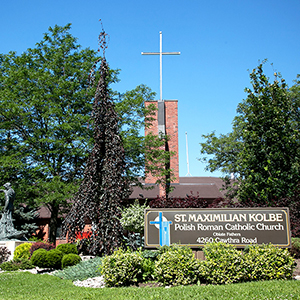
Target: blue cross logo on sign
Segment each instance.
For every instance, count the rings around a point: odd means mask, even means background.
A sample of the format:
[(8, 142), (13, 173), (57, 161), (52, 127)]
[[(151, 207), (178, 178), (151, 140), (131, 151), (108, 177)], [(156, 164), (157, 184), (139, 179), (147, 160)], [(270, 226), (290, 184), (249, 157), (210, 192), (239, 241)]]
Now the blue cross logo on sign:
[(170, 226), (172, 223), (172, 221), (168, 221), (165, 217), (164, 218), (162, 212), (159, 212), (159, 214), (157, 218), (153, 221), (149, 221), (150, 225), (155, 225), (159, 230), (159, 242), (160, 246), (164, 246), (165, 245), (170, 246)]

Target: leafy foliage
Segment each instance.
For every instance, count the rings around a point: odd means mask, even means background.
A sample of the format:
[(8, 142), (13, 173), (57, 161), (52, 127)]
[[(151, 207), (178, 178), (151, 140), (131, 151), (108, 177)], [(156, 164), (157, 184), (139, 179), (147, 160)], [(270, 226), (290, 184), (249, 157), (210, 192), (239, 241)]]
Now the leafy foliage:
[(122, 212), (121, 223), (124, 229), (132, 232), (139, 233), (143, 233), (144, 231), (144, 211), (147, 207), (145, 202), (143, 205), (140, 205), (138, 200), (135, 200), (134, 204), (132, 204), (128, 207), (123, 209)]
[(121, 249), (117, 250), (111, 255), (104, 258), (101, 270), (101, 274), (104, 276), (105, 284), (106, 286), (111, 287), (128, 286), (136, 283), (142, 280), (143, 266), (143, 259), (140, 252), (132, 252), (129, 250), (125, 251)]
[(81, 257), (77, 254), (71, 253), (64, 255), (61, 261), (61, 265), (62, 269), (66, 268), (67, 267), (76, 265), (81, 261)]
[(133, 251), (135, 251), (143, 247), (144, 245), (144, 235), (143, 237), (141, 233), (136, 233), (128, 232), (127, 234), (123, 236), (124, 242), (124, 247), (130, 248)]
[(213, 284), (227, 284), (247, 281), (281, 279), (291, 279), (295, 265), (294, 260), (287, 249), (279, 248), (272, 245), (251, 245), (242, 252), (234, 248), (232, 245), (223, 243), (211, 243), (204, 246), (204, 250), (206, 261), (198, 261), (199, 275), (200, 280)]
[(145, 153), (145, 173), (149, 173), (156, 179), (155, 183), (161, 185), (164, 189), (165, 194), (168, 196), (173, 189), (171, 184), (175, 179), (173, 170), (170, 167), (170, 161), (175, 152), (169, 150), (168, 146), (168, 142), (170, 138), (168, 135), (163, 135), (157, 136), (149, 132), (145, 137), (144, 149)]
[(40, 248), (33, 252), (33, 253), (30, 260), (33, 265), (43, 268), (51, 268), (60, 269), (61, 267), (61, 262), (63, 257), (63, 253), (60, 251), (56, 249), (52, 249), (48, 251), (42, 248)]
[(46, 249), (44, 250), (48, 251), (52, 249), (55, 249), (55, 245), (51, 243), (45, 242), (36, 242), (31, 245), (30, 251), (31, 257), (33, 253), (38, 249)]
[(293, 270), (295, 267), (295, 263), (293, 258), (290, 254), (288, 250), (283, 248), (278, 248), (271, 244), (266, 245), (252, 245), (246, 250), (248, 250), (244, 255), (246, 274), (246, 280), (249, 281), (259, 280), (288, 279), (288, 280), (292, 279)]
[(146, 259), (152, 259), (150, 260), (155, 261), (157, 258), (159, 254), (159, 251), (155, 250), (149, 250), (145, 249), (147, 250), (142, 251), (142, 257)]
[[(92, 115), (94, 138), (94, 145), (87, 162), (83, 179), (78, 192), (73, 200), (74, 203), (70, 212), (66, 217), (63, 224), (64, 232), (67, 233), (71, 242), (75, 241), (77, 232), (83, 232), (85, 225), (87, 219), (92, 223), (91, 235), (88, 239), (88, 250), (90, 254), (99, 256), (109, 254), (122, 245), (123, 230), (120, 222), (121, 214), (120, 207), (122, 199), (128, 198), (129, 190), (128, 183), (124, 175), (126, 167), (125, 162), (125, 153), (119, 131), (118, 117), (115, 111), (114, 106), (109, 94), (108, 85), (109, 72), (106, 60), (103, 58), (101, 62), (100, 71), (100, 78), (97, 87), (94, 99)], [(106, 35), (104, 31), (102, 35)]]
[(282, 77), (276, 75), (274, 82), (270, 83), (263, 71), (263, 67), (261, 63), (250, 75), (252, 89), (246, 88), (247, 98), (237, 106), (237, 115), (233, 121), (233, 132), (226, 135), (222, 135), (218, 138), (214, 133), (206, 136), (207, 140), (202, 146), (201, 153), (206, 155), (207, 168), (212, 171), (219, 169), (227, 174), (234, 173), (237, 181), (237, 197), (241, 200), (250, 199), (261, 202), (268, 202), (272, 199), (286, 198), (292, 196), (300, 180), (299, 157), (300, 159), (299, 100), (295, 87), (292, 94)]
[(14, 253), (14, 259), (18, 259), (22, 258), (29, 259), (30, 257), (30, 251), (32, 244), (33, 243), (23, 243), (16, 247)]
[(37, 208), (33, 208), (28, 206), (25, 206), (20, 204), (15, 207), (13, 212), (14, 224), (15, 228), (20, 231), (26, 232), (25, 235), (26, 238), (30, 238), (36, 231), (38, 227), (36, 223), (38, 219), (39, 213), (37, 212)]
[(204, 208), (208, 207), (208, 202), (204, 199), (199, 197), (199, 192), (196, 196), (192, 194), (188, 195), (184, 198), (168, 197), (158, 197), (150, 202), (149, 205), (152, 208)]
[(291, 230), (292, 236), (296, 237), (300, 237), (300, 199), (299, 186), (296, 191), (294, 196), (278, 199), (272, 199), (267, 203), (260, 201), (260, 198), (258, 198), (254, 201), (250, 199), (245, 199), (242, 201), (237, 201), (233, 199), (229, 198), (223, 199), (216, 199), (208, 206), (211, 208), (220, 208), (224, 207), (239, 208), (263, 207), (269, 207), (267, 206), (276, 207), (288, 207), (289, 209), (290, 220)]
[(64, 255), (62, 252), (56, 249), (52, 249), (48, 251), (47, 250), (46, 257), (46, 266), (49, 268), (60, 269), (62, 264), (62, 259)]
[[(7, 180), (17, 186), (16, 192), (20, 195), (19, 201), (26, 203), (34, 201), (36, 205), (45, 204), (51, 212), (50, 233), (50, 240), (55, 241), (56, 223), (59, 207), (68, 207), (67, 199), (73, 194), (77, 179), (81, 177), (85, 160), (92, 141), (91, 131), (87, 127), (92, 104), (86, 100), (91, 99), (93, 91), (88, 89), (88, 74), (96, 57), (96, 52), (89, 49), (80, 50), (75, 38), (69, 32), (71, 25), (69, 24), (63, 27), (55, 26), (45, 33), (41, 42), (37, 43), (35, 48), (29, 49), (19, 56), (14, 52), (0, 56), (0, 121), (0, 143), (6, 147), (1, 147), (1, 157), (0, 161), (1, 171), (1, 180)], [(25, 192), (20, 194), (19, 190)]]
[(65, 243), (67, 244), (61, 244), (56, 247), (56, 249), (60, 251), (64, 254), (78, 254), (77, 248), (75, 244)]
[(155, 264), (154, 276), (156, 280), (164, 285), (187, 285), (195, 283), (197, 280), (196, 264), (196, 260), (193, 253), (191, 248), (187, 247), (179, 246), (171, 246), (159, 257)]
[(80, 280), (84, 280), (88, 278), (91, 278), (96, 277), (101, 275), (99, 268), (102, 264), (103, 258), (97, 257), (95, 257), (95, 258), (84, 261), (82, 261), (76, 265), (66, 268), (62, 270), (58, 270), (53, 273), (53, 275), (58, 277), (62, 279), (73, 280), (71, 281)]
[[(58, 224), (57, 220), (60, 213), (64, 213), (70, 209), (70, 200), (77, 191), (83, 176), (87, 159), (94, 144), (93, 125), (89, 123), (93, 107), (93, 102), (96, 88), (89, 83), (90, 71), (93, 66), (96, 83), (100, 75), (97, 52), (88, 48), (82, 50), (75, 37), (70, 34), (71, 23), (63, 27), (57, 26), (51, 27), (40, 42), (20, 55), (13, 52), (0, 56), (0, 182), (12, 182), (18, 196), (17, 201), (37, 207), (45, 205), (51, 213), (49, 238), (51, 242), (55, 242)], [(121, 94), (107, 88), (107, 94), (116, 105), (115, 109), (117, 114), (115, 118), (123, 144), (124, 158), (124, 167), (123, 174), (129, 182), (140, 184), (138, 177), (144, 176), (148, 172), (154, 172), (160, 182), (164, 176), (165, 168), (156, 167), (150, 170), (145, 169), (145, 162), (152, 156), (158, 155), (163, 156), (168, 154), (162, 150), (158, 151), (153, 145), (161, 144), (165, 142), (156, 136), (143, 137), (142, 129), (150, 123), (155, 110), (153, 105), (145, 106), (144, 101), (153, 100), (155, 94), (146, 86), (141, 84), (131, 91)], [(109, 69), (106, 65), (106, 83), (116, 82), (118, 71)], [(25, 229), (34, 230), (31, 225)], [(107, 128), (113, 124), (107, 123)]]
[(32, 265), (31, 261), (26, 258), (19, 258), (9, 261), (5, 262), (0, 265), (0, 269), (4, 271), (14, 271), (21, 270), (32, 269), (33, 267), (33, 263)]
[(229, 244), (221, 243), (212, 243), (205, 245), (203, 250), (207, 260), (199, 262), (199, 277), (202, 282), (207, 282), (213, 284), (224, 284), (235, 283), (244, 281), (245, 273), (246, 272), (243, 258), (241, 250), (240, 252), (233, 246)]
[(48, 251), (42, 248), (40, 248), (33, 252), (33, 253), (30, 259), (31, 263), (35, 266), (37, 266), (43, 268), (43, 267), (46, 268), (48, 267), (47, 260), (47, 253)]
[(292, 238), (292, 248), (290, 250), (291, 255), (297, 259), (299, 259), (300, 257), (300, 238)]
[(8, 248), (4, 246), (0, 246), (0, 264), (7, 261), (9, 257), (11, 254), (11, 253)]

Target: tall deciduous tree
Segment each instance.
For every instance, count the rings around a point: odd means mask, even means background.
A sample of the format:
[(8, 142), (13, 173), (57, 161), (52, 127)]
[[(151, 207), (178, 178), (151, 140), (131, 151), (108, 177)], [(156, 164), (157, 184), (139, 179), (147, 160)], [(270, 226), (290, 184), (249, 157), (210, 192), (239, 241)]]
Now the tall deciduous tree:
[(66, 200), (75, 188), (77, 180), (82, 176), (84, 163), (88, 152), (92, 144), (91, 130), (87, 127), (92, 103), (86, 100), (92, 98), (92, 93), (88, 89), (88, 75), (93, 62), (97, 56), (95, 51), (88, 49), (81, 50), (75, 39), (69, 32), (70, 24), (63, 27), (49, 28), (49, 33), (45, 34), (43, 39), (34, 49), (29, 49), (19, 56), (14, 52), (0, 56), (0, 121), (1, 148), (0, 167), (6, 180), (19, 185), (17, 192), (17, 200), (24, 202), (34, 199), (37, 205), (46, 205), (51, 212), (50, 231), (50, 241), (55, 241), (56, 235), (57, 219), (60, 208), (68, 205)]
[[(70, 212), (66, 217), (63, 224), (65, 233), (67, 233), (70, 240), (75, 240), (78, 233), (83, 231), (88, 219), (91, 223), (91, 235), (88, 239), (88, 252), (94, 255), (107, 255), (122, 245), (123, 235), (123, 229), (120, 222), (121, 216), (121, 201), (129, 196), (129, 189), (125, 174), (126, 167), (125, 160), (125, 153), (119, 131), (119, 123), (118, 116), (115, 110), (113, 102), (109, 95), (108, 86), (109, 73), (108, 66), (105, 58), (103, 58), (101, 63), (100, 72), (100, 78), (95, 94), (92, 114), (94, 138), (94, 145), (91, 153), (88, 159), (83, 179), (78, 192), (73, 200), (74, 203)], [(102, 36), (106, 37), (103, 31)]]
[[(69, 200), (77, 190), (82, 177), (87, 157), (92, 148), (94, 141), (90, 119), (96, 87), (90, 87), (89, 78), (91, 68), (99, 56), (97, 52), (87, 48), (82, 50), (75, 37), (70, 34), (71, 24), (61, 27), (55, 26), (45, 33), (41, 42), (37, 43), (35, 48), (29, 49), (20, 55), (13, 52), (0, 55), (0, 183), (12, 182), (19, 202), (38, 206), (45, 205), (51, 213), (50, 228), (50, 241), (54, 242), (56, 238), (57, 220), (58, 215), (69, 208)], [(145, 158), (152, 154), (145, 151), (148, 139), (143, 136), (142, 131), (145, 122), (146, 126), (151, 121), (154, 107), (145, 107), (144, 102), (154, 99), (154, 94), (145, 84), (138, 87), (121, 95), (111, 90), (109, 92), (116, 104), (116, 110), (120, 118), (118, 124), (124, 147), (127, 168), (125, 172), (130, 181), (135, 181), (138, 176), (145, 175)], [(109, 70), (109, 82), (117, 82), (118, 71)], [(95, 71), (99, 68), (99, 64), (95, 64)]]
[(299, 166), (300, 156), (300, 148), (299, 97), (295, 97), (289, 90), (284, 80), (277, 75), (272, 84), (263, 72), (262, 63), (250, 74), (252, 89), (246, 89), (247, 97), (243, 102), (238, 105), (237, 114), (233, 122), (233, 132), (217, 137), (213, 134), (205, 136), (208, 142), (202, 144), (201, 154), (212, 155), (206, 158), (208, 162), (208, 169), (213, 170), (219, 169), (227, 173), (235, 173), (238, 180), (238, 196), (241, 200), (250, 198), (254, 201), (268, 202), (275, 197), (280, 198), (288, 196), (292, 196), (300, 180), (300, 170)]

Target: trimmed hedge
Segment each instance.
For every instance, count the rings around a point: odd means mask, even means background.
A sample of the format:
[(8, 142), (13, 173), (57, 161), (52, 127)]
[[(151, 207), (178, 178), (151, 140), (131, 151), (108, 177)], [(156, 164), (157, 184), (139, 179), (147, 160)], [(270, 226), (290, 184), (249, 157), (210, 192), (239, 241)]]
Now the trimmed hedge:
[(212, 284), (227, 284), (239, 282), (263, 280), (282, 279), (292, 279), (293, 270), (295, 267), (295, 261), (287, 249), (278, 248), (271, 244), (265, 245), (251, 245), (244, 249), (244, 253), (236, 249), (232, 245), (221, 243), (211, 243), (204, 246), (204, 253), (207, 260), (198, 262), (199, 280)]
[(43, 268), (51, 268), (60, 269), (61, 267), (61, 262), (63, 257), (63, 253), (60, 251), (56, 249), (52, 249), (48, 251), (44, 249), (41, 248), (35, 251), (34, 251), (31, 257), (31, 261), (33, 265)]
[(47, 268), (48, 267), (47, 262), (47, 250), (46, 250), (42, 248), (35, 250), (32, 255), (30, 261), (31, 259), (32, 264), (35, 266), (43, 268)]
[(78, 252), (77, 248), (75, 244), (65, 243), (67, 244), (61, 244), (56, 247), (56, 249), (60, 251), (64, 254), (78, 254)]
[(61, 267), (62, 259), (64, 255), (61, 251), (56, 249), (52, 249), (52, 250), (47, 251), (46, 256), (46, 264), (48, 268), (60, 269)]
[(71, 253), (67, 254), (65, 254), (62, 259), (61, 264), (62, 269), (67, 268), (65, 267), (73, 266), (77, 264), (81, 261), (81, 257), (77, 254)]

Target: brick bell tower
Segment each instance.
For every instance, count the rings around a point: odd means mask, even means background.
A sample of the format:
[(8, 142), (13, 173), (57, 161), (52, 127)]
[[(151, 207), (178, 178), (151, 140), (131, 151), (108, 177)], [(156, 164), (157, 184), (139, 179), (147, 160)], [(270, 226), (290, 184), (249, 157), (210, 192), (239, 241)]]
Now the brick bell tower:
[[(155, 104), (157, 109), (152, 126), (145, 129), (145, 135), (151, 132), (155, 135), (162, 133), (168, 135), (170, 139), (165, 146), (165, 151), (171, 151), (175, 152), (175, 155), (171, 157), (170, 163), (170, 167), (173, 171), (174, 176), (176, 179), (173, 183), (179, 183), (179, 173), (178, 138), (178, 100), (163, 100), (162, 93), (162, 57), (165, 55), (180, 55), (180, 52), (162, 52), (162, 31), (160, 31), (160, 47), (159, 52), (142, 52), (141, 55), (158, 55), (160, 59), (160, 100), (156, 101), (150, 101), (145, 103), (146, 106), (151, 103)], [(148, 184), (155, 183), (156, 179), (149, 175), (145, 180), (145, 183)], [(159, 190), (160, 197), (165, 195), (165, 189), (160, 185)]]
[[(167, 100), (161, 101), (157, 101), (149, 101), (145, 102), (145, 106), (148, 106), (149, 104), (153, 104), (156, 106), (157, 110), (153, 117), (154, 119), (152, 124), (149, 128), (145, 128), (145, 135), (149, 134), (151, 131), (154, 135), (158, 135), (159, 133), (163, 133), (169, 136), (170, 140), (166, 143), (165, 151), (171, 151), (175, 153), (171, 158), (170, 162), (170, 166), (176, 179), (172, 183), (179, 183), (179, 166), (178, 143), (178, 100)], [(146, 184), (154, 184), (156, 180), (150, 173), (146, 178), (145, 181)], [(164, 188), (160, 186), (159, 191), (159, 196), (164, 196), (165, 192)]]

